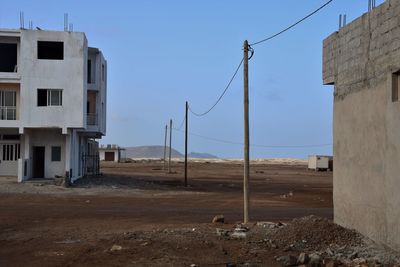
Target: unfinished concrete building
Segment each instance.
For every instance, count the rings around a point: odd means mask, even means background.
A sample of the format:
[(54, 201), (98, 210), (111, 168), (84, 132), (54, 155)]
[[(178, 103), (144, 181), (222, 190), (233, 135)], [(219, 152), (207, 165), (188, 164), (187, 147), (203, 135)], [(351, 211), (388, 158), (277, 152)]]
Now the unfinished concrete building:
[(334, 153), (335, 165), (333, 177), (334, 217), (335, 222), (346, 227), (355, 229), (374, 240), (388, 245), (395, 249), (400, 250), (400, 91), (400, 0), (388, 0), (331, 35), (324, 41), (323, 56), (323, 83), (334, 86)]
[(64, 176), (73, 181), (85, 175), (90, 169), (89, 163), (94, 162), (93, 156), (98, 153), (98, 143), (94, 140), (106, 134), (106, 102), (107, 64), (100, 50), (96, 48), (89, 47), (85, 34), (78, 32), (17, 29), (0, 29), (0, 175), (17, 176), (20, 182), (33, 178), (53, 178), (57, 176)]

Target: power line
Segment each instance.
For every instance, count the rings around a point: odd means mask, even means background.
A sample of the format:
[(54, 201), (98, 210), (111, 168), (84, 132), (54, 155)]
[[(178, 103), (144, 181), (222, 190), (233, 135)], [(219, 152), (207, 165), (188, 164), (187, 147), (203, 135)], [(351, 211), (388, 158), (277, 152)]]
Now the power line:
[[(270, 145), (250, 144), (251, 147), (260, 148), (310, 148), (325, 147), (332, 146), (332, 144), (322, 144), (302, 145), (288, 145), (282, 146)], [(219, 139), (202, 135), (197, 134), (195, 133), (189, 132), (190, 135), (198, 137), (204, 139), (212, 141), (226, 144), (239, 145), (243, 145), (243, 143)], [(182, 130), (175, 128), (172, 129), (179, 132), (183, 132)]]
[(196, 116), (201, 117), (207, 114), (218, 104), (225, 94), (229, 88), (231, 84), (236, 76), (243, 62), (243, 59), (242, 59), (239, 64), (232, 77), (222, 93), (214, 104), (206, 111), (202, 113), (197, 113), (192, 110), (190, 106), (189, 105), (189, 110), (192, 114)]
[(270, 36), (266, 38), (256, 42), (250, 44), (250, 46), (253, 46), (270, 40), (280, 35), (294, 27), (307, 19), (315, 14), (321, 10), (325, 7), (329, 5), (334, 0), (330, 0), (323, 5), (306, 16), (301, 19), (295, 23), (277, 33)]
[(186, 119), (185, 117), (184, 117), (180, 125), (177, 129), (180, 130), (181, 130), (181, 129), (183, 126)]

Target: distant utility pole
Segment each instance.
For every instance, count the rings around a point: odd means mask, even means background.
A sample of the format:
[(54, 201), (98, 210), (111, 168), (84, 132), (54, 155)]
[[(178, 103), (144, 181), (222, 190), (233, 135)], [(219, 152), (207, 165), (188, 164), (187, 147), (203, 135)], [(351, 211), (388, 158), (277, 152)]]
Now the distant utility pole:
[(164, 171), (166, 168), (166, 153), (167, 141), (167, 137), (168, 125), (165, 125), (165, 136), (164, 147), (164, 151), (163, 166)]
[(168, 173), (171, 173), (171, 162), (172, 146), (172, 119), (170, 119), (170, 134), (169, 138), (170, 136), (169, 147), (169, 156), (168, 169)]
[(187, 165), (188, 147), (188, 103), (186, 100), (185, 117), (185, 167), (184, 176), (185, 182), (185, 186), (186, 188), (188, 184), (187, 179)]
[(248, 57), (249, 45), (246, 39), (243, 46), (244, 55), (243, 59), (244, 67), (244, 177), (243, 181), (244, 203), (244, 223), (249, 223), (249, 167), (250, 169), (249, 162), (249, 107), (248, 84), (249, 86), (248, 77)]

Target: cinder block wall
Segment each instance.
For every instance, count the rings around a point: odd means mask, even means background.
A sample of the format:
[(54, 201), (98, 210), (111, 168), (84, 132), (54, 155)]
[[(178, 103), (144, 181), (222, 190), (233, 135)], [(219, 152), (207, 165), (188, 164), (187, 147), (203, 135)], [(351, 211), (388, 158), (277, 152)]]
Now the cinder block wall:
[(388, 245), (400, 251), (400, 102), (392, 100), (392, 74), (400, 70), (400, 0), (388, 0), (381, 5), (346, 26), (323, 41), (323, 78), (324, 84), (334, 84), (334, 158), (335, 162), (334, 173), (334, 218), (335, 222), (349, 228), (355, 229), (374, 240)]

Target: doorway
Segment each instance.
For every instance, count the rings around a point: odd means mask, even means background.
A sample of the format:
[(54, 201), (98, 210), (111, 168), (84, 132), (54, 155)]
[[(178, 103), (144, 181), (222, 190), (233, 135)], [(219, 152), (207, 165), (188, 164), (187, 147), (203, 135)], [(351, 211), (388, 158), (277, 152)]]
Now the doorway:
[(114, 152), (105, 152), (105, 161), (114, 161)]
[(45, 147), (43, 146), (34, 146), (33, 149), (33, 178), (44, 178), (45, 174)]

